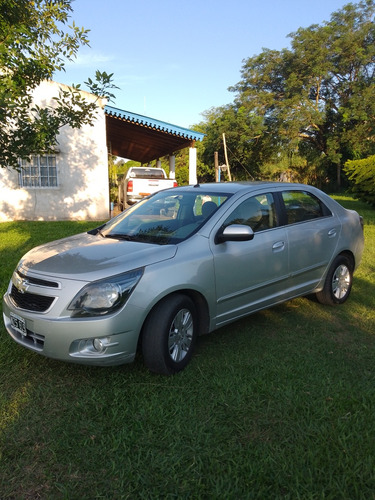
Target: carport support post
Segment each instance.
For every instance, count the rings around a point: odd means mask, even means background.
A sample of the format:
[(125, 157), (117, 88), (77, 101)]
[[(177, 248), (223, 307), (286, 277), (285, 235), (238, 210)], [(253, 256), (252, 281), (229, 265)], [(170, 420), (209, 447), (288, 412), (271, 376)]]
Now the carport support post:
[(219, 182), (220, 172), (218, 160), (218, 152), (214, 152), (214, 158), (215, 176), (215, 182)]
[(175, 179), (175, 157), (174, 155), (170, 155), (169, 158), (169, 178), (171, 179)]
[(197, 184), (197, 151), (195, 147), (190, 147), (189, 150), (189, 185), (193, 185)]

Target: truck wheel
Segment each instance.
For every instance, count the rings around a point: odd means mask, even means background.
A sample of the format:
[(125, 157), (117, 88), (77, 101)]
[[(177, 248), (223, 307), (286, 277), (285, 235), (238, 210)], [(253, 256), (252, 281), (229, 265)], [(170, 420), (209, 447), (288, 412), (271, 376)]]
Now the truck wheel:
[(328, 305), (335, 305), (344, 303), (348, 298), (351, 291), (353, 275), (353, 265), (349, 258), (343, 255), (339, 255), (333, 262), (327, 274), (323, 289), (319, 292), (316, 293), (316, 298), (320, 303)]
[(196, 340), (198, 328), (197, 313), (193, 301), (188, 297), (182, 294), (175, 294), (165, 299), (155, 306), (149, 315), (143, 328), (142, 343), (142, 350), (145, 364), (150, 371), (161, 374), (170, 375), (178, 372), (184, 369), (191, 359)]

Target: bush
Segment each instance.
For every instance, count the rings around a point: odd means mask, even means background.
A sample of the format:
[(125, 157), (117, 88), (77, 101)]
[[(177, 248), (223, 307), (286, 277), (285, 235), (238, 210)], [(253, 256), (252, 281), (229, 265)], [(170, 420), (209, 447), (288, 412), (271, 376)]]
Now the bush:
[(375, 154), (367, 158), (359, 160), (349, 160), (345, 163), (344, 170), (351, 182), (351, 192), (359, 198), (375, 206)]

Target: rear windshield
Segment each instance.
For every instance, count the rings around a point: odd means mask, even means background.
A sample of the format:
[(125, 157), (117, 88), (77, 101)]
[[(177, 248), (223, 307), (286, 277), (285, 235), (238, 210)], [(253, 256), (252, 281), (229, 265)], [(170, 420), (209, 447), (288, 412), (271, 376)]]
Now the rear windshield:
[(146, 168), (139, 167), (139, 168), (131, 170), (130, 174), (129, 172), (129, 177), (134, 178), (144, 178), (144, 179), (148, 178), (163, 179), (165, 178), (163, 170), (155, 168)]
[(173, 244), (183, 241), (199, 230), (209, 219), (229, 198), (230, 194), (219, 194), (199, 191), (199, 193), (189, 191), (173, 194), (174, 190), (162, 191), (140, 202), (107, 223), (101, 230), (101, 234), (105, 237), (159, 244)]

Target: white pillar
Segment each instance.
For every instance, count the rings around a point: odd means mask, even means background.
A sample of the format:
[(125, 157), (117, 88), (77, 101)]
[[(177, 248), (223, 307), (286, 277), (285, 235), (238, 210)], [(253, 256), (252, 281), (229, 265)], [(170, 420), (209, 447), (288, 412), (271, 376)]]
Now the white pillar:
[(169, 178), (171, 179), (175, 179), (175, 157), (174, 155), (170, 155), (169, 158)]
[(197, 184), (197, 151), (195, 147), (190, 147), (189, 150), (189, 184), (193, 185)]
[(161, 161), (159, 158), (156, 163), (156, 167), (158, 168), (162, 168)]

